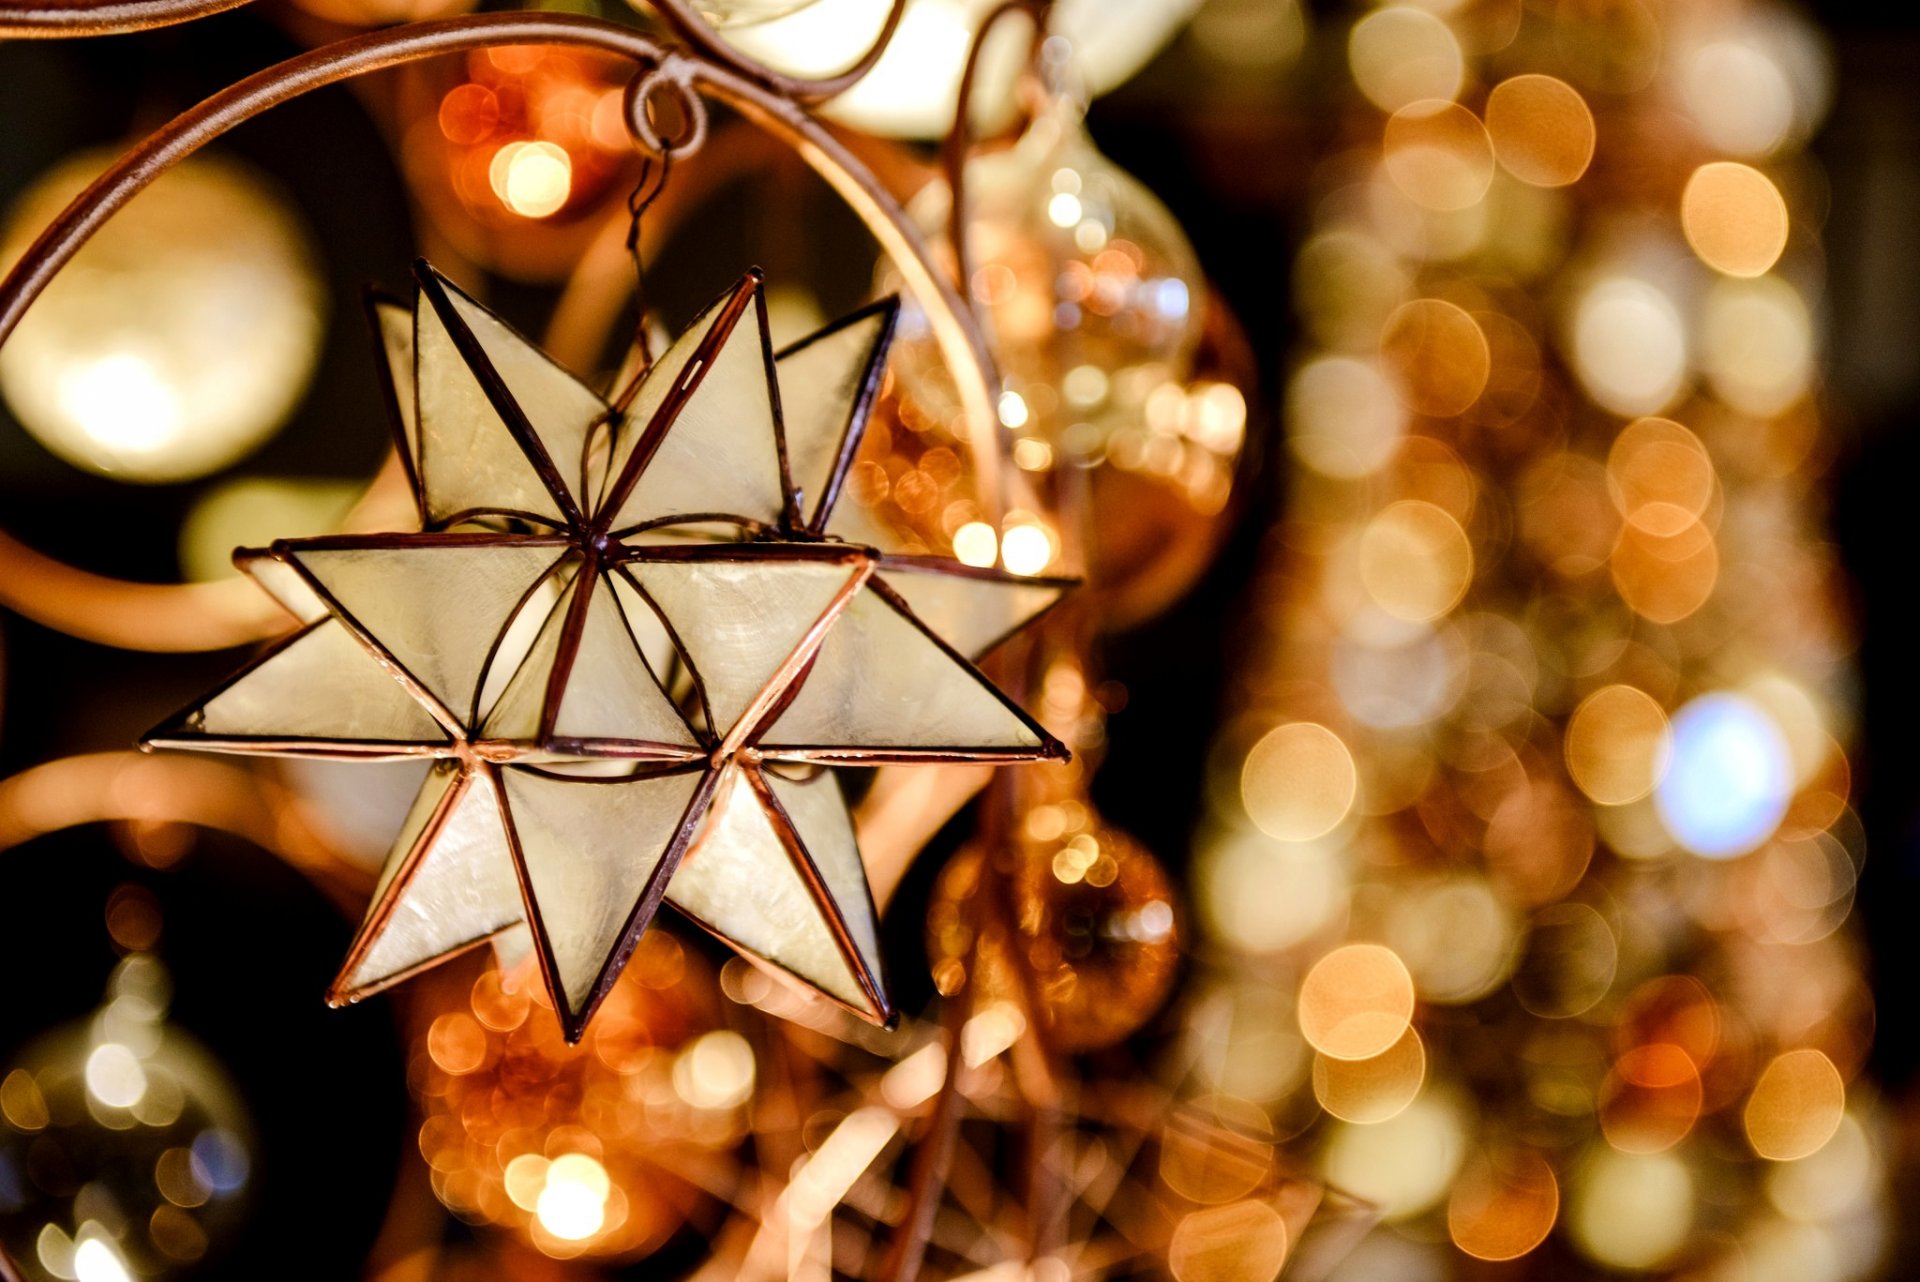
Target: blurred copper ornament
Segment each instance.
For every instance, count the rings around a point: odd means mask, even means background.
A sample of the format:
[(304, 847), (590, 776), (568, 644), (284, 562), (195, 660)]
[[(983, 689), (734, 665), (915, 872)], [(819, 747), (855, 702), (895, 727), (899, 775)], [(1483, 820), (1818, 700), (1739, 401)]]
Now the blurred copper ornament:
[[(1137, 841), (1078, 806), (1044, 805), (1028, 812), (1026, 832), (1011, 843), (1007, 905), (994, 903), (981, 848), (960, 851), (942, 872), (928, 916), (929, 953), (937, 988), (950, 996), (971, 980), (977, 1004), (1031, 996), (1039, 1029), (1051, 1048), (1065, 1054), (1111, 1046), (1136, 1032), (1165, 1002), (1178, 971), (1180, 951), (1172, 888), (1161, 864)], [(1069, 830), (1063, 812), (1080, 820)]]
[(1036, 818), (1052, 829), (1048, 807), (1028, 812), (1026, 839), (1017, 843), (1019, 862), (1012, 886), (1017, 942), (1033, 977), (1042, 1033), (1053, 1048), (1068, 1053), (1110, 1046), (1136, 1032), (1164, 1004), (1178, 970), (1180, 954), (1172, 888), (1160, 862), (1136, 840), (1089, 813), (1083, 826), (1042, 839), (1032, 836)]

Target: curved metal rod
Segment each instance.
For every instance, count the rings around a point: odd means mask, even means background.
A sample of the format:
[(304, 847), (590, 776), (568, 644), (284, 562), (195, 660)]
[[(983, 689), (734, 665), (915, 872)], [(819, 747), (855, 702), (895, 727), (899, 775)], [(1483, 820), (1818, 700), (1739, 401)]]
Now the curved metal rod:
[(839, 72), (816, 78), (790, 77), (748, 57), (724, 41), (709, 24), (702, 20), (683, 0), (646, 0), (675, 35), (711, 62), (757, 82), (776, 93), (813, 105), (842, 94), (867, 75), (882, 57), (902, 19), (910, 0), (893, 0), (885, 20), (871, 44), (858, 59)]
[(136, 752), (102, 752), (55, 759), (0, 780), (0, 853), (44, 834), (92, 823), (119, 821), (186, 824), (235, 835), (277, 855), (307, 875), (344, 910), (357, 913), (373, 883), (372, 874), (345, 862), (300, 818), (293, 793), (283, 785), (233, 763), (174, 756), (153, 756)]
[(29, 246), (0, 285), (0, 345), (6, 341), (32, 303), (100, 226), (159, 175), (236, 126), (279, 103), (362, 74), (444, 54), (515, 44), (557, 44), (591, 49), (630, 59), (645, 68), (682, 72), (702, 91), (790, 146), (852, 207), (894, 262), (931, 321), (943, 356), (954, 373), (971, 429), (984, 506), (999, 507), (1000, 447), (996, 427), (997, 376), (978, 321), (934, 265), (924, 239), (894, 199), (851, 152), (802, 107), (740, 72), (673, 50), (636, 31), (600, 20), (561, 14), (495, 14), (421, 23), (357, 36), (304, 53), (251, 76), (182, 113), (127, 152), (88, 187)]
[[(103, 4), (72, 0), (20, 4), (0, 0), (0, 38), (67, 38), (126, 33), (188, 22), (245, 5), (251, 0), (104, 0)], [(668, 28), (688, 47), (699, 52), (706, 60), (755, 81), (771, 91), (808, 103), (819, 103), (845, 92), (870, 72), (883, 55), (901, 21), (909, 0), (893, 0), (881, 28), (863, 54), (841, 71), (822, 77), (790, 77), (750, 58), (731, 46), (683, 0), (646, 0)]]
[(1005, 0), (986, 15), (975, 31), (957, 91), (954, 121), (941, 146), (940, 161), (950, 191), (947, 233), (954, 259), (955, 282), (964, 298), (970, 298), (971, 266), (966, 234), (965, 168), (974, 143), (971, 109), (981, 58), (992, 30), (1003, 19), (1014, 14), (1025, 14), (1033, 25), (1028, 61), (1037, 56), (1045, 35), (1052, 0)]
[(239, 7), (251, 0), (113, 0), (98, 4), (54, 2), (37, 4), (0, 3), (0, 38), (58, 38), (94, 36), (132, 32), (183, 23)]

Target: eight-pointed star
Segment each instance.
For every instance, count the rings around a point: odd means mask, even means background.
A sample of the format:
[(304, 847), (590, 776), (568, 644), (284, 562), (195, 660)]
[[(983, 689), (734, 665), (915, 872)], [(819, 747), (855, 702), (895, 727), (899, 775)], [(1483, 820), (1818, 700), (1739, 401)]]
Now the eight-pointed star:
[(833, 764), (1037, 760), (1065, 751), (969, 662), (1052, 605), (1068, 584), (971, 569), (943, 559), (884, 554), (859, 542), (858, 514), (836, 515), (835, 502), (877, 388), (897, 307), (886, 299), (774, 355), (758, 272), (748, 273), (610, 405), (423, 262), (412, 307), (374, 302), (395, 429), (425, 533), (287, 540), (235, 560), (305, 626), (146, 739), (147, 746), (363, 759), (428, 756), (434, 763), (395, 843), (329, 1000), (350, 1002), (526, 922), (567, 1037), (577, 1040), (663, 898), (739, 950), (879, 1023), (890, 1020), (873, 903)]

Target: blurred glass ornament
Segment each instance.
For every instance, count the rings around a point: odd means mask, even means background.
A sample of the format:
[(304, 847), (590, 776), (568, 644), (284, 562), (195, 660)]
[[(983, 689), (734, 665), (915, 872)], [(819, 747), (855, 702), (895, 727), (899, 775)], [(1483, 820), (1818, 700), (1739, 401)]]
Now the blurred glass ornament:
[[(1010, 148), (975, 156), (965, 168), (970, 296), (983, 315), (1001, 367), (1005, 390), (999, 408), (1002, 423), (1021, 439), (1035, 439), (1078, 462), (1099, 461), (1116, 429), (1141, 422), (1149, 394), (1188, 372), (1199, 333), (1206, 289), (1194, 251), (1177, 221), (1153, 193), (1098, 152), (1084, 129), (1084, 104), (1073, 92), (1049, 92), (1022, 136)], [(943, 418), (956, 416), (960, 409), (923, 312), (903, 307), (896, 358), (904, 393)], [(929, 183), (909, 204), (909, 215), (936, 243), (946, 240), (951, 197), (944, 182)], [(879, 292), (898, 292), (888, 271)]]
[(709, 1197), (727, 1168), (715, 1158), (743, 1138), (756, 1077), (755, 1051), (743, 1037), (722, 1027), (714, 974), (669, 934), (649, 931), (580, 1044), (569, 1048), (531, 961), (503, 969), (490, 965), (469, 983), (473, 967), (452, 967), (436, 974), (415, 1014), (416, 1038), (411, 1080), (424, 1119), (418, 1139), (436, 1196), (463, 1220), (500, 1226), (552, 1258), (635, 1258), (655, 1250), (686, 1222), (714, 1206)]
[(411, 186), (462, 254), (512, 277), (549, 280), (569, 273), (602, 226), (603, 209), (625, 191), (634, 154), (625, 124), (623, 94), (629, 70), (605, 59), (558, 48), (511, 46), (472, 53), (461, 63), (413, 70), (406, 91), (418, 101), (401, 112), (407, 122), (401, 156)]
[[(1245, 444), (1253, 363), (1237, 324), (1206, 288), (1194, 251), (1177, 221), (1153, 193), (1101, 155), (1085, 132), (1081, 97), (1058, 87), (1046, 93), (1025, 133), (1010, 147), (970, 159), (966, 172), (969, 291), (989, 330), (1004, 381), (999, 413), (1018, 469), (1043, 476), (1069, 465), (1090, 470), (1086, 529), (1063, 536), (1069, 546), (1084, 538), (1088, 575), (1115, 627), (1152, 615), (1180, 594), (1212, 558)], [(959, 436), (960, 405), (922, 313), (903, 308), (895, 367), (908, 425)], [(937, 245), (948, 245), (949, 191), (936, 180), (911, 201), (908, 212)], [(1046, 42), (1046, 74), (1058, 84), (1066, 76), (1063, 41)], [(995, 533), (1010, 569), (1015, 542), (1005, 527)], [(883, 270), (880, 289), (898, 287)]]
[[(0, 353), (0, 393), (22, 425), (46, 447), (75, 466), (123, 480), (158, 483), (194, 479), (232, 464), (273, 435), (303, 397), (324, 335), (327, 300), (314, 249), (295, 213), (262, 175), (232, 158), (202, 154), (166, 172), (84, 245), (64, 272), (48, 287)], [(117, 154), (94, 150), (70, 158), (36, 180), (10, 211), (0, 262), (8, 265)]]
[[(825, 108), (826, 115), (863, 131), (897, 137), (933, 138), (944, 134), (953, 120), (961, 76), (974, 33), (993, 6), (992, 0), (912, 0), (892, 40), (871, 73)], [(1049, 28), (1071, 41), (1076, 69), (1095, 95), (1111, 90), (1146, 65), (1196, 9), (1200, 0), (1059, 0), (1049, 18)], [(891, 0), (811, 0), (802, 12), (728, 32), (729, 41), (746, 53), (787, 74), (815, 76), (837, 73), (863, 52), (883, 23)], [(983, 101), (998, 102), (1018, 75), (1025, 36), (1008, 26), (992, 34), (979, 71)], [(734, 12), (788, 4), (791, 0), (711, 0), (709, 7)]]
[(99, 1282), (182, 1276), (216, 1251), (241, 1225), (252, 1161), (249, 1123), (232, 1080), (199, 1041), (164, 1021), (171, 988), (166, 969), (151, 954), (134, 953), (120, 963), (109, 982), (105, 1003), (90, 1019), (59, 1029), (30, 1044), (0, 1082), (0, 1242), (33, 1276)]

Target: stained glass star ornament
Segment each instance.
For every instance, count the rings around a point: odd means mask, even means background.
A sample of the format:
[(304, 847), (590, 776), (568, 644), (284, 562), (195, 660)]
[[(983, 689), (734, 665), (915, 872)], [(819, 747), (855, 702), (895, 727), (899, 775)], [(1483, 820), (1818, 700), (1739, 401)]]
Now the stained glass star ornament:
[(144, 746), (363, 760), (431, 759), (329, 1000), (353, 1002), (479, 943), (527, 929), (568, 1038), (577, 1041), (663, 899), (751, 959), (879, 1024), (892, 1020), (875, 911), (836, 766), (1060, 759), (1066, 749), (974, 668), (972, 661), (1055, 603), (1069, 585), (876, 548), (835, 505), (881, 380), (897, 303), (881, 301), (776, 354), (769, 337), (761, 274), (751, 271), (609, 401), (427, 265), (418, 263), (413, 304), (370, 302), (398, 450), (414, 492), (423, 532), (296, 539), (236, 553), (236, 560), (301, 626), (216, 690), (148, 734)]

